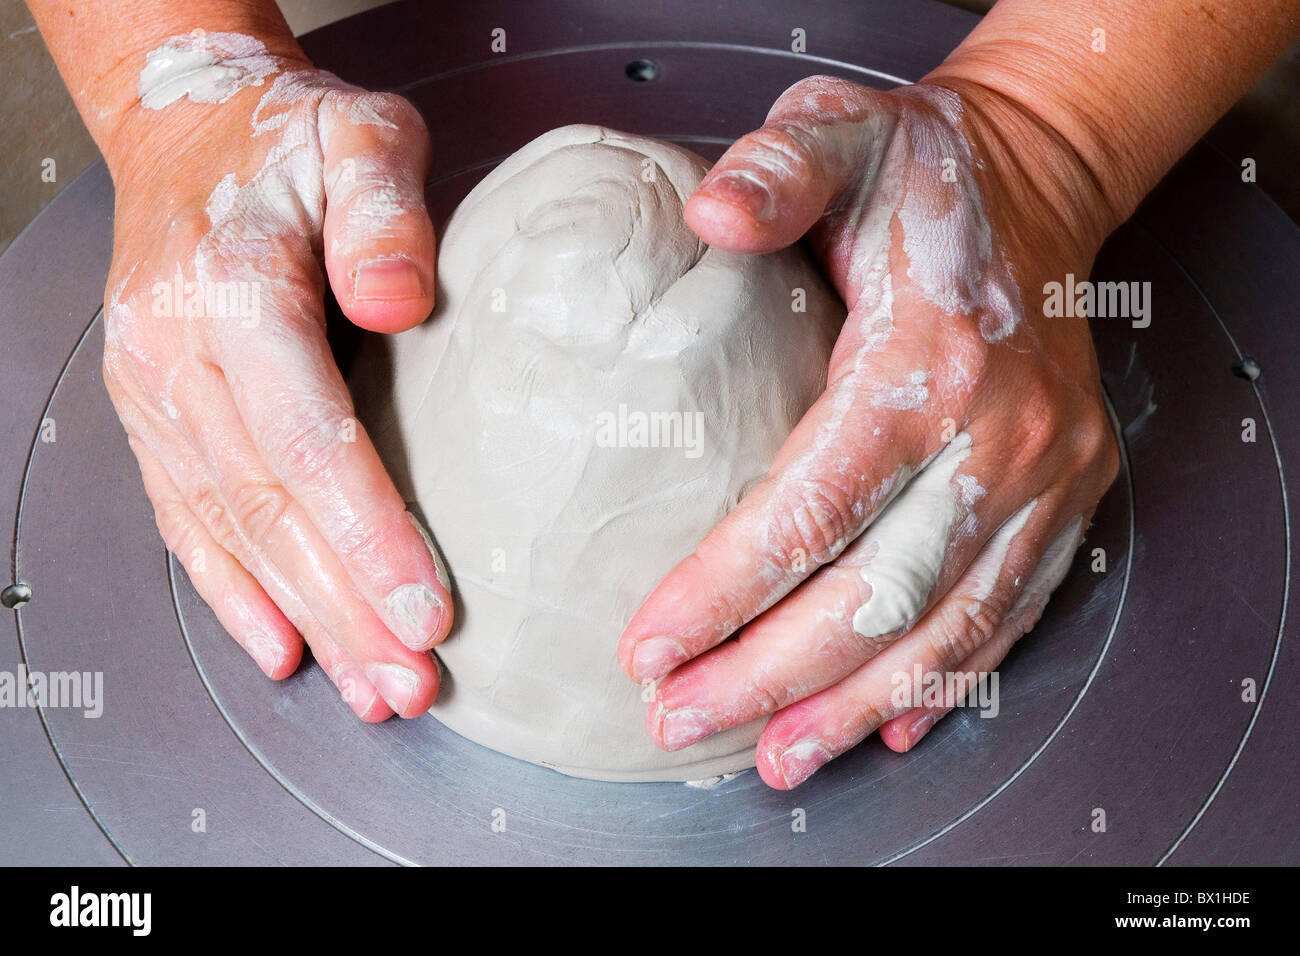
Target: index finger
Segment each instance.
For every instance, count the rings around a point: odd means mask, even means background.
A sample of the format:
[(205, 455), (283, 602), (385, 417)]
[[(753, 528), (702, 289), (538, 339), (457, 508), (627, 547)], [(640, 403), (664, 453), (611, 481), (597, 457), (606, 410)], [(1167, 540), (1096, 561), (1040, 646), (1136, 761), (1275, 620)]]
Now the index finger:
[(452, 602), (442, 563), (417, 521), (409, 514), (367, 433), (355, 416), (352, 400), (327, 344), (321, 321), (303, 307), (250, 327), (234, 321), (221, 322), (214, 342), (240, 416), (264, 462), (298, 503), (340, 559), (359, 592), (393, 634), (413, 650), (426, 650), (446, 636), (452, 623)]

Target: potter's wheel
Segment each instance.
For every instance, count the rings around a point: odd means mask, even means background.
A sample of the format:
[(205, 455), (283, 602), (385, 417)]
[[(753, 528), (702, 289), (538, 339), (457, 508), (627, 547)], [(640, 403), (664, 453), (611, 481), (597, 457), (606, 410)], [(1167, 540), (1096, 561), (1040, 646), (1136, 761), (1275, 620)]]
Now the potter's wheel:
[[(1300, 661), (1286, 615), (1291, 565), (1288, 496), (1300, 471), (1300, 396), (1277, 388), (1298, 371), (1293, 307), (1300, 292), (1300, 232), (1259, 190), (1240, 181), (1238, 159), (1196, 149), (1105, 249), (1093, 278), (1152, 282), (1153, 324), (1141, 330), (1118, 318), (1094, 322), (1104, 378), (1124, 438), (1125, 466), (1046, 618), (1001, 667), (1001, 717), (953, 714), (908, 755), (894, 754), (872, 739), (791, 794), (767, 790), (752, 771), (708, 791), (671, 784), (615, 785), (576, 780), (481, 749), (428, 719), (361, 725), (314, 665), (279, 685), (265, 681), (218, 625), (159, 541), (132, 457), (99, 378), (102, 294), (110, 256), (111, 185), (101, 164), (70, 185), (0, 260), (0, 394), (4, 401), (0, 534), (14, 543), (13, 579), (31, 587), (31, 601), (3, 622), (0, 669), (103, 671), (106, 703), (98, 720), (71, 709), (0, 709), (0, 863), (770, 862), (1032, 863), (1294, 863), (1300, 860), (1295, 691)], [(971, 15), (921, 2), (747, 5), (743, 23), (689, 0), (611, 5), (568, 1), (533, 7), (417, 2), (379, 9), (314, 33), (305, 44), (318, 63), (359, 84), (402, 91), (425, 112), (437, 147), (430, 195), (440, 220), (492, 165), (540, 132), (571, 122), (596, 123), (676, 141), (715, 159), (729, 140), (758, 125), (772, 100), (794, 80), (823, 71), (882, 88), (919, 77), (971, 28)], [(1233, 374), (1242, 354), (1259, 360), (1260, 378)], [(808, 54), (789, 52), (793, 28), (807, 30)], [(489, 51), (494, 27), (506, 29), (507, 52)], [(1242, 419), (1256, 420), (1257, 442), (1242, 442)], [(1107, 571), (1091, 571), (1092, 549), (1105, 549)], [(56, 423), (56, 441), (37, 440), (42, 420)], [(1106, 833), (1092, 832), (1095, 808), (1106, 811)], [(793, 810), (806, 811), (806, 832), (792, 832)], [(1254, 680), (1257, 700), (1242, 701), (1243, 680)], [(192, 830), (198, 808), (207, 831)]]

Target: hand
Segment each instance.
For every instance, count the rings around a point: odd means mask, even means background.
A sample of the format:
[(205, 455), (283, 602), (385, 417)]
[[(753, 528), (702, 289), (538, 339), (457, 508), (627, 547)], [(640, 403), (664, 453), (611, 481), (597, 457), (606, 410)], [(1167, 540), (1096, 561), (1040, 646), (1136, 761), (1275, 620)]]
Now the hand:
[(424, 320), (433, 305), (435, 240), (422, 195), (430, 159), (429, 137), (416, 110), (398, 96), (362, 92), (306, 65), (283, 63), (275, 81), (246, 89), (221, 106), (187, 107), (200, 126), (138, 105), (114, 143), (127, 144), (110, 155), (117, 195), (115, 244), (106, 315), (104, 378), (139, 465), (162, 535), (224, 627), (272, 679), (287, 677), (300, 662), (303, 639), (362, 720), (423, 714), (436, 696), (440, 677), (429, 649), (449, 632), (453, 605), (437, 558), (394, 487), (354, 410), (324, 336), (322, 254), (331, 287), (349, 319), (364, 328), (391, 333)]
[(1036, 619), (1065, 572), (1097, 502), (1117, 473), (1118, 461), (1086, 320), (1044, 317), (1040, 289), (1070, 273), (1083, 280), (1104, 233), (1102, 204), (1081, 162), (1052, 130), (1015, 104), (973, 84), (916, 85), (881, 94), (832, 77), (814, 77), (797, 84), (779, 98), (762, 128), (738, 140), (704, 179), (686, 207), (687, 222), (706, 242), (735, 251), (762, 254), (807, 236), (850, 311), (830, 361), (827, 389), (784, 444), (769, 474), (649, 596), (627, 627), (618, 648), (623, 669), (643, 684), (662, 678), (647, 711), (648, 729), (659, 746), (675, 751), (720, 730), (771, 714), (756, 749), (759, 774), (772, 787), (790, 789), (876, 730), (897, 751), (913, 746), (939, 715), (896, 695), (899, 674), (992, 670)]

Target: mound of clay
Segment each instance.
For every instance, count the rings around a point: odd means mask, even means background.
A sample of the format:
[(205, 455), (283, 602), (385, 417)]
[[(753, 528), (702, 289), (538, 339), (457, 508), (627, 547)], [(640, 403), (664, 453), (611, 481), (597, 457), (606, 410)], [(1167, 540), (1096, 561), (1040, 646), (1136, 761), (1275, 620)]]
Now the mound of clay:
[(457, 627), (438, 651), (447, 677), (433, 714), (453, 730), (493, 749), (574, 775), (610, 780), (688, 780), (749, 768), (761, 722), (733, 729), (674, 754), (659, 751), (645, 732), (642, 693), (615, 660), (619, 634), (645, 595), (766, 473), (781, 443), (822, 390), (831, 348), (844, 308), (801, 247), (756, 258), (706, 248), (684, 224), (682, 206), (708, 167), (703, 159), (673, 145), (592, 126), (570, 126), (531, 141), (486, 177), (458, 207), (440, 242), (438, 309), (423, 326), (396, 337), (370, 339), (352, 373), (359, 408), (405, 499), (416, 503), (448, 565), (457, 602)]

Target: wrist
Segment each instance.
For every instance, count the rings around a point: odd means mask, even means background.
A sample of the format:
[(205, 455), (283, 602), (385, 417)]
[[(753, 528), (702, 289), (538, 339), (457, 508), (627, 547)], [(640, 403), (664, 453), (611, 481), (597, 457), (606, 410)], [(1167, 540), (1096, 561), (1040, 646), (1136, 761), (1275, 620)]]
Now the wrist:
[(1106, 232), (1130, 216), (1142, 198), (1297, 34), (1297, 0), (1254, 0), (1216, 5), (1212, 10), (1198, 0), (1170, 0), (1155, 4), (1141, 0), (1115, 0), (1101, 5), (1092, 0), (1000, 0), (971, 33), (927, 79), (945, 85), (964, 82), (977, 85), (1018, 106), (1066, 143), (1095, 183), (1106, 212)]
[[(207, 123), (233, 97), (225, 95), (257, 82), (270, 83), (279, 70), (310, 68), (310, 64), (274, 3), (269, 0), (204, 0), (200, 3), (173, 4), (147, 0), (26, 0), (90, 134), (114, 170), (156, 138), (173, 139), (168, 128)], [(141, 103), (142, 84), (155, 90), (151, 109)], [(225, 59), (244, 60), (223, 71), (220, 64)]]
[(1009, 113), (1020, 115), (1023, 126), (1039, 128), (1043, 141), (1051, 141), (1053, 153), (1077, 166), (1091, 183), (1102, 222), (1103, 238), (1129, 217), (1163, 171), (1164, 162), (1135, 131), (1125, 127), (1125, 110), (1117, 109), (1111, 93), (1103, 89), (1085, 69), (1072, 73), (1067, 79), (1061, 75), (1071, 69), (1047, 49), (1037, 49), (1034, 41), (1015, 44), (983, 44), (969, 50), (960, 47), (923, 81), (948, 86), (963, 86), (985, 91), (976, 99), (1000, 101)]
[(971, 74), (946, 62), (917, 84), (947, 88), (961, 96), (966, 131), (982, 162), (1004, 190), (1010, 190), (1018, 211), (1016, 221), (1022, 222), (1033, 246), (1045, 236), (1055, 236), (1063, 257), (1090, 262), (1104, 240), (1131, 212), (1121, 170), (1100, 164), (1079, 144), (1068, 124), (1063, 132), (1061, 118), (1049, 113), (1044, 115), (982, 74)]
[(126, 58), (118, 65), (111, 85), (125, 92), (115, 110), (101, 111), (102, 124), (95, 138), (116, 182), (121, 173), (141, 164), (166, 163), (171, 156), (184, 155), (227, 128), (239, 127), (245, 137), (258, 102), (282, 72), (315, 69), (291, 37), (268, 38), (197, 32), (169, 37), (151, 46), (152, 52)]

